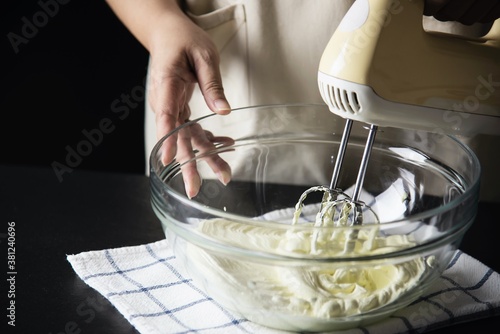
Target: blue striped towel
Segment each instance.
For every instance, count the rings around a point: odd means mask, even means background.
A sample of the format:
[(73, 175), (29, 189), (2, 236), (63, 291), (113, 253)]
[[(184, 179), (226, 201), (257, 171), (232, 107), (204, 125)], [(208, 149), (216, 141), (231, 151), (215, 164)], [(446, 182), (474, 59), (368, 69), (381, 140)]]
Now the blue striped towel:
[[(204, 334), (229, 333), (251, 333), (276, 334), (285, 332), (260, 326), (226, 310), (199, 289), (191, 279), (182, 275), (178, 270), (179, 264), (167, 240), (162, 240), (150, 244), (112, 249), (85, 252), (66, 256), (76, 273), (82, 280), (109, 300), (128, 321), (142, 334), (168, 333), (199, 333)], [(341, 333), (382, 333), (423, 332), (465, 321), (486, 317), (500, 315), (500, 275), (480, 262), (461, 251), (457, 251), (451, 263), (436, 284), (420, 299), (381, 322), (361, 328), (345, 331)]]

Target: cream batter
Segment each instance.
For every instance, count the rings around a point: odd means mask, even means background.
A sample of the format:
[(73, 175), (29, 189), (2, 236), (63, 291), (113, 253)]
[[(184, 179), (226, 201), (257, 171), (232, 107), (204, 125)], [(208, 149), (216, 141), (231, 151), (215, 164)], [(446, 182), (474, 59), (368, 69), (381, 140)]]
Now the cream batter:
[[(396, 264), (380, 262), (367, 262), (358, 267), (327, 263), (309, 263), (302, 261), (287, 263), (270, 261), (254, 262), (243, 254), (230, 253), (230, 256), (214, 253), (190, 244), (187, 256), (188, 266), (193, 268), (190, 272), (198, 282), (205, 286), (210, 295), (227, 307), (257, 322), (261, 321), (270, 326), (283, 329), (283, 316), (288, 315), (290, 320), (297, 316), (305, 316), (309, 318), (309, 327), (315, 327), (314, 319), (320, 322), (329, 319), (357, 315), (376, 309), (393, 301), (416, 285), (426, 270), (425, 260), (419, 258)], [(365, 226), (359, 230), (356, 238), (352, 238), (352, 229), (339, 227), (325, 228), (312, 232), (314, 223), (270, 228), (265, 226), (237, 223), (221, 219), (202, 221), (198, 229), (201, 234), (218, 242), (254, 252), (293, 256), (301, 255), (305, 258), (347, 258), (357, 256), (387, 253), (414, 246), (415, 242), (405, 235), (382, 236), (379, 225)], [(350, 250), (346, 252), (346, 243), (354, 243)], [(264, 321), (258, 317), (265, 317)]]

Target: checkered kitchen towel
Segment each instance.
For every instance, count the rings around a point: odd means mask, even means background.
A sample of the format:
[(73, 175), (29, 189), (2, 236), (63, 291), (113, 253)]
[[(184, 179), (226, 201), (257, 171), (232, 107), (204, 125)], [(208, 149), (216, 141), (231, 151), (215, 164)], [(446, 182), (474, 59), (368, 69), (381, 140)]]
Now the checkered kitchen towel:
[[(141, 334), (168, 333), (251, 333), (276, 334), (284, 332), (267, 328), (251, 322), (226, 310), (199, 289), (191, 279), (182, 275), (178, 270), (179, 264), (171, 249), (167, 240), (144, 245), (86, 252), (75, 255), (68, 255), (67, 259), (81, 279), (108, 299)], [(460, 322), (486, 317), (500, 315), (500, 275), (475, 259), (458, 250), (451, 263), (433, 288), (418, 300), (382, 322), (361, 328), (345, 331), (341, 333), (399, 333), (413, 330), (421, 332)]]

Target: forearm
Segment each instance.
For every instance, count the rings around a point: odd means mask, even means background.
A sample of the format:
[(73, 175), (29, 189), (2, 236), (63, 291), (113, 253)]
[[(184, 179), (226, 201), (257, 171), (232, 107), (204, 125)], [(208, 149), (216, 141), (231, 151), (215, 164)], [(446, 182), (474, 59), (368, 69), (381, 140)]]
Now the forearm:
[(183, 20), (187, 18), (181, 9), (180, 0), (106, 0), (106, 1), (115, 14), (135, 37), (147, 50), (151, 52), (154, 37), (158, 31), (165, 23), (174, 21), (179, 19)]

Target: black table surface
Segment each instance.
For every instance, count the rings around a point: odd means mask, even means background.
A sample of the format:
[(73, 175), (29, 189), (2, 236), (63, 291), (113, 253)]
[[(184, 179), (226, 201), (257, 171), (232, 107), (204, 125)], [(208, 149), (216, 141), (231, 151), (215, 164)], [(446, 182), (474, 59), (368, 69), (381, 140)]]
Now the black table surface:
[[(0, 244), (2, 251), (4, 277), (2, 283), (2, 328), (7, 328), (7, 333), (115, 333), (138, 333), (121, 314), (102, 296), (79, 279), (67, 261), (65, 256), (86, 251), (138, 245), (153, 242), (164, 238), (160, 223), (151, 208), (149, 178), (143, 175), (77, 170), (65, 175), (61, 183), (51, 168), (4, 165), (0, 165), (0, 224)], [(492, 212), (498, 204), (481, 203), (477, 219), (462, 241), (461, 249), (496, 271), (500, 272), (500, 259), (498, 249), (500, 231), (499, 218)], [(491, 317), (472, 321), (438, 330), (439, 333), (474, 332), (481, 333), (498, 332), (500, 317)], [(9, 287), (5, 284), (7, 277), (7, 247), (9, 222), (15, 222), (15, 298), (6, 298)], [(15, 300), (15, 327), (9, 326), (6, 309), (11, 299)]]

